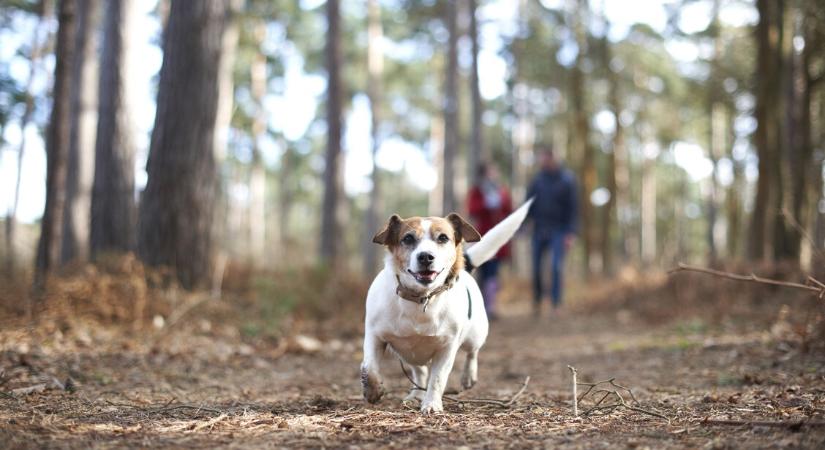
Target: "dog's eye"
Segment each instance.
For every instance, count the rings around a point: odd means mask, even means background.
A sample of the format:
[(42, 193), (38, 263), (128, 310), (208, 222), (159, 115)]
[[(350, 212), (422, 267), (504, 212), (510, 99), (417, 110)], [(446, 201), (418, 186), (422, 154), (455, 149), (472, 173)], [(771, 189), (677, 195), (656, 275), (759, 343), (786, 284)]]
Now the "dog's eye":
[(445, 233), (444, 235), (443, 233), (438, 236), (437, 241), (438, 243), (443, 244), (449, 242), (449, 238)]
[(402, 242), (405, 245), (411, 245), (415, 244), (416, 240), (414, 236), (412, 234), (408, 234), (403, 237)]

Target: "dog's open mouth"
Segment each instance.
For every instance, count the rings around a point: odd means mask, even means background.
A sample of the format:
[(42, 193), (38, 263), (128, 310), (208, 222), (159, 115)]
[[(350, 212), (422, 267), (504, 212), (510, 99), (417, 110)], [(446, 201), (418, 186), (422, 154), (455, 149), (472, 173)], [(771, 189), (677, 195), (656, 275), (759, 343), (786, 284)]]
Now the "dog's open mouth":
[(424, 271), (414, 272), (408, 269), (408, 271), (418, 282), (426, 285), (434, 281), (440, 273), (440, 271), (422, 270)]

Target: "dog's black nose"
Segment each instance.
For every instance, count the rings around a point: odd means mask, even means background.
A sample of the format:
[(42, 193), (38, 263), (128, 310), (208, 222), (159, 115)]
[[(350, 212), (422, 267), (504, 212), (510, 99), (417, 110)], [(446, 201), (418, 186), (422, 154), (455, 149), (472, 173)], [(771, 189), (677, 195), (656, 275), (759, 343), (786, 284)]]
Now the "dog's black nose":
[(418, 254), (417, 259), (418, 263), (423, 266), (428, 266), (432, 264), (434, 260), (435, 256), (431, 253), (427, 252), (422, 252)]

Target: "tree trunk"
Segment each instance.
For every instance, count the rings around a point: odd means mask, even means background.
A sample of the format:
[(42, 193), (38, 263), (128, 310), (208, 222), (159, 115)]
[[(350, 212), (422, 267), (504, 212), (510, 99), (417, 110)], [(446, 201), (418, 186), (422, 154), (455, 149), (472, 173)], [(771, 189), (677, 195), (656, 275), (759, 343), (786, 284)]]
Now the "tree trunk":
[(779, 75), (781, 65), (780, 39), (782, 18), (781, 3), (770, 0), (757, 0), (757, 8), (761, 17), (756, 27), (757, 56), (755, 117), (757, 121), (757, 128), (754, 134), (754, 141), (759, 159), (758, 166), (759, 175), (756, 187), (756, 194), (751, 222), (748, 251), (749, 258), (753, 260), (764, 260), (773, 256), (775, 219), (777, 211), (773, 210), (777, 204), (777, 197), (781, 204), (780, 185), (779, 131), (777, 126), (780, 122), (778, 95), (781, 90)]
[(62, 0), (58, 7), (58, 27), (55, 57), (54, 83), (52, 93), (53, 103), (46, 140), (47, 166), (46, 191), (46, 200), (37, 252), (34, 283), (36, 290), (42, 288), (47, 280), (49, 274), (59, 263), (60, 251), (62, 240), (62, 224), (65, 195), (68, 150), (70, 138), (71, 76), (73, 69), (76, 28), (75, 20), (77, 5), (76, 0)]
[(223, 35), (231, 18), (229, 2), (225, 0), (201, 0), (197, 2), (172, 0), (167, 28), (164, 34), (164, 57), (160, 75), (156, 117), (147, 165), (148, 181), (140, 206), (139, 251), (143, 261), (152, 266), (166, 265), (172, 267), (183, 286), (189, 288), (206, 283), (211, 267), (213, 210), (217, 192), (214, 143), (219, 95), (219, 73), (222, 61)]
[(266, 255), (266, 173), (261, 152), (261, 144), (266, 137), (267, 129), (267, 115), (263, 104), (266, 93), (267, 80), (266, 71), (266, 57), (261, 49), (266, 37), (266, 25), (262, 20), (255, 24), (254, 33), (258, 50), (250, 65), (251, 95), (256, 108), (252, 123), (252, 160), (250, 170), (249, 189), (250, 195), (249, 210), (249, 228), (250, 256), (253, 267), (260, 267), (264, 262)]
[[(651, 266), (655, 261), (657, 250), (656, 210), (657, 192), (657, 180), (655, 172), (656, 162), (656, 156), (645, 155), (642, 168), (641, 211), (641, 256), (642, 262), (645, 267)], [(645, 140), (645, 145), (651, 145), (649, 141)]]
[(382, 42), (383, 30), (381, 22), (381, 7), (378, 0), (368, 0), (368, 36), (367, 63), (368, 71), (367, 94), (369, 98), (371, 111), (372, 170), (371, 176), (372, 184), (366, 218), (365, 234), (363, 240), (365, 246), (363, 250), (364, 258), (364, 272), (368, 274), (373, 272), (377, 269), (379, 248), (373, 244), (371, 238), (380, 226), (379, 212), (382, 208), (382, 201), (379, 169), (377, 165), (377, 154), (381, 145), (381, 135), (380, 128), (382, 121), (382, 110), (381, 106), (383, 81), (383, 49)]
[(131, 87), (133, 83), (130, 78), (133, 54), (131, 41), (137, 3), (133, 0), (110, 0), (106, 4), (103, 48), (101, 62), (100, 90), (92, 208), (90, 245), (92, 257), (108, 251), (132, 251), (135, 246), (136, 213), (134, 171), (136, 148), (132, 108), (134, 103)]
[(484, 107), (480, 92), (479, 77), (479, 42), (477, 18), (477, 0), (469, 0), (469, 36), (471, 40), (472, 52), (471, 86), (472, 100), (472, 118), (471, 145), (469, 150), (468, 165), (469, 179), (471, 184), (476, 184), (477, 168), (480, 160), (484, 160), (490, 163), (490, 156), (484, 147), (483, 142), (483, 126), (482, 119)]
[(581, 233), (583, 248), (583, 262), (586, 275), (593, 271), (592, 259), (596, 247), (594, 236), (595, 215), (590, 200), (590, 195), (596, 185), (595, 152), (589, 141), (590, 130), (589, 118), (586, 108), (587, 102), (585, 96), (585, 75), (582, 68), (587, 46), (586, 33), (584, 29), (587, 11), (587, 3), (583, 0), (579, 0), (577, 15), (575, 22), (575, 34), (579, 49), (575, 65), (572, 70), (571, 85), (571, 91), (574, 119), (574, 154), (581, 159), (581, 180), (580, 203)]
[(37, 75), (37, 68), (44, 49), (47, 45), (44, 41), (44, 34), (48, 35), (46, 18), (50, 15), (46, 9), (50, 3), (44, 0), (40, 3), (39, 18), (33, 34), (29, 57), (30, 64), (29, 71), (24, 90), (25, 98), (23, 114), (21, 115), (20, 122), (21, 137), (18, 148), (16, 174), (14, 194), (11, 207), (6, 216), (5, 227), (6, 273), (11, 277), (17, 265), (15, 248), (16, 224), (16, 216), (19, 203), (22, 174), (22, 164), (25, 153), (27, 141), (26, 136), (26, 130), (31, 120), (34, 109), (34, 98), (32, 93), (33, 85)]
[(458, 61), (457, 50), (458, 36), (457, 13), (457, 0), (446, 0), (446, 25), (449, 34), (447, 52), (443, 111), (444, 121), (443, 172), (443, 186), (442, 215), (456, 210), (455, 189), (455, 156), (458, 149), (458, 75)]
[[(608, 201), (603, 207), (603, 213), (601, 221), (601, 234), (602, 270), (604, 275), (611, 275), (614, 269), (613, 264), (614, 242), (610, 233), (614, 229), (624, 234), (624, 227), (618, 225), (617, 205), (622, 208), (627, 206), (619, 201), (619, 181), (621, 177), (619, 173), (620, 165), (624, 158), (624, 131), (620, 120), (621, 104), (617, 75), (610, 67), (612, 55), (610, 42), (607, 36), (610, 25), (604, 17), (605, 28), (602, 40), (603, 50), (603, 65), (608, 75), (609, 91), (609, 104), (614, 117), (614, 124), (615, 130), (612, 139), (611, 151), (608, 156), (607, 173), (607, 188), (610, 194)], [(626, 184), (621, 187), (626, 190)], [(627, 195), (625, 190), (621, 195)]]
[(98, 98), (98, 76), (99, 64), (97, 52), (101, 2), (97, 0), (79, 0), (77, 14), (77, 35), (75, 43), (75, 63), (72, 74), (71, 113), (71, 133), (67, 166), (66, 203), (64, 208), (62, 253), (61, 260), (65, 262), (76, 260), (82, 262), (88, 260), (91, 214), (91, 201), (94, 172)]
[(327, 100), (327, 129), (328, 135), (324, 176), (324, 191), (320, 243), (320, 257), (322, 263), (331, 264), (336, 261), (342, 239), (340, 235), (339, 215), (341, 188), (340, 172), (341, 156), (342, 120), (341, 65), (341, 20), (338, 0), (328, 0), (326, 4), (327, 20), (326, 62), (328, 71)]

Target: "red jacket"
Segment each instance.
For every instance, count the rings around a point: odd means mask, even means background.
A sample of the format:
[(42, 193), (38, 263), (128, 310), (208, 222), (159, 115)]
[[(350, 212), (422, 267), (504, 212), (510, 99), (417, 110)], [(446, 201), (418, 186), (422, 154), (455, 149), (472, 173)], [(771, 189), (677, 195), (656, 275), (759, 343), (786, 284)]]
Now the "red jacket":
[[(498, 209), (490, 209), (485, 205), (484, 196), (479, 186), (475, 185), (470, 191), (468, 195), (468, 211), (472, 222), (479, 232), (483, 235), (505, 218), (512, 212), (512, 201), (508, 190), (503, 185), (499, 188), (501, 199)], [(501, 259), (505, 259), (509, 257), (510, 253), (510, 248), (509, 243), (501, 248), (495, 257)]]

